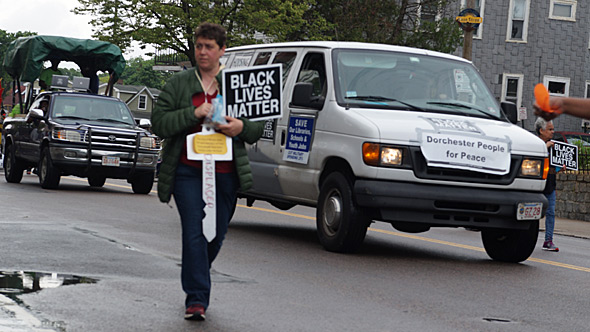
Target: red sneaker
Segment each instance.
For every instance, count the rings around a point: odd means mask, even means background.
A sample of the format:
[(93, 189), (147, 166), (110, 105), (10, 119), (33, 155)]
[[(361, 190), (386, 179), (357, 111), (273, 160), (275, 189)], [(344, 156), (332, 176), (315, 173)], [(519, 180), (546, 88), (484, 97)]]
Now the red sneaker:
[(554, 245), (552, 241), (545, 241), (542, 249), (546, 251), (551, 251), (558, 252), (559, 250), (559, 248)]
[(192, 305), (191, 305), (186, 309), (184, 318), (187, 320), (194, 320), (201, 321), (205, 320), (205, 309), (203, 305), (199, 304), (194, 304)]

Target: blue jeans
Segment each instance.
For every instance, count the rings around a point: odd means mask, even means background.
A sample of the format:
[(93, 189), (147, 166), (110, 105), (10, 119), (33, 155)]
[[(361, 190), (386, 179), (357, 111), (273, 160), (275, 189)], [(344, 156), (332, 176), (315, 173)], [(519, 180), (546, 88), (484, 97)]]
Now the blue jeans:
[(545, 221), (545, 241), (552, 241), (553, 237), (555, 221), (555, 214), (556, 194), (555, 190), (548, 194), (544, 194), (548, 201), (548, 207), (546, 212)]
[(204, 208), (205, 204), (202, 198), (202, 170), (179, 163), (176, 170), (173, 194), (180, 216), (182, 225), (182, 258), (181, 281), (183, 289), (186, 294), (185, 304), (187, 308), (194, 304), (200, 304), (207, 308), (209, 303), (211, 284), (210, 271), (211, 265), (219, 252), (226, 234), (236, 196), (239, 182), (235, 173), (216, 173), (216, 237), (208, 243), (202, 232), (202, 220), (204, 216)]

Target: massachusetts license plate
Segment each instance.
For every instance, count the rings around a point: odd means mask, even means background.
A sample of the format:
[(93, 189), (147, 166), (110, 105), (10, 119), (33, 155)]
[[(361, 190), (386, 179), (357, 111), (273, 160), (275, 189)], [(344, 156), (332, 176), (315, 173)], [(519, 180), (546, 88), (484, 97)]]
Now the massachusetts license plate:
[(542, 203), (519, 203), (517, 210), (517, 217), (516, 215), (517, 220), (537, 220), (541, 218), (542, 212)]
[(110, 166), (119, 167), (120, 165), (120, 157), (107, 156), (103, 156), (102, 159), (102, 165), (105, 166)]

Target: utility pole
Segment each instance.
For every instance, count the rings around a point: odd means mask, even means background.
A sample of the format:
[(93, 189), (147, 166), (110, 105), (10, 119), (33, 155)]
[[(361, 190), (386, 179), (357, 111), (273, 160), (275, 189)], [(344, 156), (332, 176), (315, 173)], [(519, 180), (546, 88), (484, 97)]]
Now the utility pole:
[[(464, 34), (463, 54), (463, 58), (464, 58), (471, 61), (472, 60), (472, 56), (473, 34), (473, 30), (471, 29), (465, 29)], [(466, 4), (468, 9), (469, 8), (474, 8), (475, 6), (475, 0), (467, 0)]]

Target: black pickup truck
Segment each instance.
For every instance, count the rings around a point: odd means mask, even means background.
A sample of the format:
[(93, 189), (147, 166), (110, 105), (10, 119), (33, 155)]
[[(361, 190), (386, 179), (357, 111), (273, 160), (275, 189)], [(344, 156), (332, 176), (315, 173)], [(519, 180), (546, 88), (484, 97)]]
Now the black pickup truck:
[(127, 179), (135, 193), (146, 194), (151, 191), (160, 148), (160, 139), (138, 126), (125, 102), (113, 97), (75, 92), (44, 92), (35, 98), (25, 118), (7, 118), (4, 123), (2, 146), (6, 182), (20, 183), (24, 170), (30, 167), (37, 167), (40, 184), (44, 188), (53, 189), (58, 187), (61, 175), (72, 175), (88, 178), (89, 185), (99, 187), (104, 185), (106, 178)]

